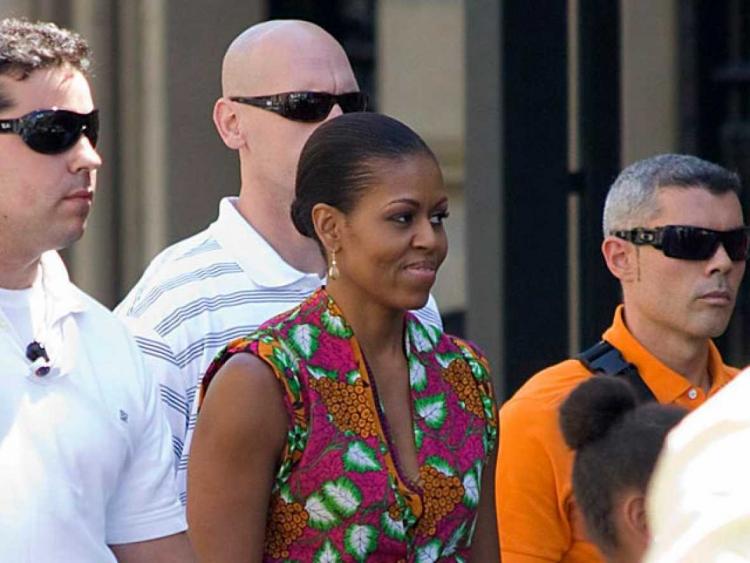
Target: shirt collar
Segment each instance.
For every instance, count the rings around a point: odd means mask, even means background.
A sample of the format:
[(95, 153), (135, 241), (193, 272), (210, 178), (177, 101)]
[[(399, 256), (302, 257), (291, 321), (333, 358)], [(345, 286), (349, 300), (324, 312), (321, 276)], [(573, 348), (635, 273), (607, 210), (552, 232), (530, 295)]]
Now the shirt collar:
[(300, 271), (288, 264), (236, 209), (237, 197), (225, 197), (220, 202), (218, 219), (209, 227), (216, 240), (233, 256), (253, 282), (262, 287), (281, 287), (296, 283), (304, 280), (310, 283), (311, 287), (317, 287), (321, 285), (322, 281), (318, 275)]
[[(623, 313), (625, 308), (620, 304), (616, 309), (612, 326), (604, 332), (602, 338), (620, 350), (627, 361), (633, 363), (638, 369), (640, 375), (654, 394), (660, 403), (671, 403), (688, 391), (693, 385), (686, 378), (663, 363), (644, 347), (640, 343), (632, 334), (625, 324)], [(726, 384), (731, 378), (726, 369), (720, 354), (713, 341), (709, 341), (709, 350), (708, 369), (711, 379), (711, 388), (708, 394), (711, 395)]]
[(48, 251), (43, 254), (40, 260), (43, 290), (48, 297), (52, 307), (50, 322), (54, 323), (69, 314), (84, 312), (86, 306), (80, 295), (79, 291), (70, 280), (66, 266), (56, 251)]

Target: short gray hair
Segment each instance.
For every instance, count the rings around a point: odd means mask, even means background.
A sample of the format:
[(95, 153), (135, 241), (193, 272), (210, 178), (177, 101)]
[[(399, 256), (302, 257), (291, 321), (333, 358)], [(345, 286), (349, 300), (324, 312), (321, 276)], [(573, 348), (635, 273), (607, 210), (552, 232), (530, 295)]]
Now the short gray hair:
[(739, 193), (741, 189), (741, 181), (737, 174), (723, 167), (691, 155), (673, 154), (663, 154), (635, 162), (624, 169), (619, 175), (610, 188), (605, 201), (603, 217), (603, 231), (605, 238), (612, 230), (636, 228), (659, 212), (656, 202), (657, 189), (666, 187), (689, 188), (701, 188), (718, 195), (729, 192)]

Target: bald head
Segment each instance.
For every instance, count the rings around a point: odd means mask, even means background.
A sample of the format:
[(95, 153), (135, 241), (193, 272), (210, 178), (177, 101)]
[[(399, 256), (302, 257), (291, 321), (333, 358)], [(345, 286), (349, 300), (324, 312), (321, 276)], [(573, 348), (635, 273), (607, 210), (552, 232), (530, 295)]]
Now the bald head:
[(273, 20), (252, 26), (239, 35), (230, 45), (224, 57), (222, 68), (222, 91), (224, 96), (249, 96), (268, 95), (290, 91), (319, 90), (316, 86), (323, 80), (330, 85), (327, 91), (336, 92), (358, 90), (349, 62), (341, 45), (327, 32), (315, 24), (298, 20)]

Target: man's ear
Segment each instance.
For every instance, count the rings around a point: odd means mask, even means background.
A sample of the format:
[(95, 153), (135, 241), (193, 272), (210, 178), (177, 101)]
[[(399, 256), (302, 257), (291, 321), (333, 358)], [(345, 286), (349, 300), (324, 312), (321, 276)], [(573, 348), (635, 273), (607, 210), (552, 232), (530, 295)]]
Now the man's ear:
[(312, 221), (316, 234), (329, 254), (332, 251), (339, 251), (341, 244), (341, 231), (343, 226), (344, 216), (339, 209), (324, 203), (318, 203), (312, 207)]
[(237, 150), (241, 148), (246, 144), (239, 127), (239, 120), (232, 104), (227, 98), (222, 97), (217, 100), (214, 106), (213, 113), (213, 120), (217, 130), (224, 143), (231, 149)]
[(602, 243), (601, 250), (606, 264), (612, 275), (622, 282), (631, 282), (638, 280), (638, 256), (636, 247), (632, 244), (618, 237), (611, 236), (607, 236)]

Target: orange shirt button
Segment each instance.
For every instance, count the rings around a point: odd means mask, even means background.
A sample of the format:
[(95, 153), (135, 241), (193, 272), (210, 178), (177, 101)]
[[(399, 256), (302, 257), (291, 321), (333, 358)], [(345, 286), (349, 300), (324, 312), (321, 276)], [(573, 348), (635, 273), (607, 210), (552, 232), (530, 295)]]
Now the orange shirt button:
[(692, 400), (696, 399), (698, 396), (698, 392), (695, 388), (691, 388), (688, 392), (688, 398)]

